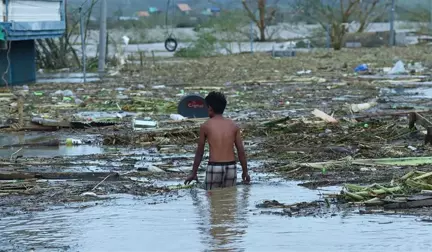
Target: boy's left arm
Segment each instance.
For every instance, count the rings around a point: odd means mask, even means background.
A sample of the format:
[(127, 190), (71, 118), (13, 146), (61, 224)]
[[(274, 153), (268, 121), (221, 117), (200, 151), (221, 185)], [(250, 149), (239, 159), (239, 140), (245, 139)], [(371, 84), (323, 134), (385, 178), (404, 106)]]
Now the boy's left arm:
[(189, 184), (192, 180), (197, 180), (197, 175), (198, 169), (203, 157), (205, 146), (206, 137), (205, 126), (203, 125), (201, 125), (200, 130), (198, 144), (196, 151), (193, 165), (192, 174), (189, 175), (185, 181), (185, 184)]

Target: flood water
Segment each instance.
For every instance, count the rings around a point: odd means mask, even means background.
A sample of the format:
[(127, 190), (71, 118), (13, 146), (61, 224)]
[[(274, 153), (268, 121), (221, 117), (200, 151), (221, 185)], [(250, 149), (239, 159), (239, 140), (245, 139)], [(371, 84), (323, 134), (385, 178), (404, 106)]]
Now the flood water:
[(21, 155), (24, 157), (43, 157), (66, 156), (73, 156), (97, 154), (105, 153), (106, 151), (104, 147), (99, 145), (84, 145), (68, 146), (64, 145), (66, 138), (71, 138), (84, 139), (94, 141), (96, 137), (91, 135), (82, 135), (77, 134), (61, 135), (54, 133), (24, 133), (4, 134), (0, 134), (0, 147), (5, 146), (19, 144), (44, 142), (54, 140), (58, 140), (63, 143), (62, 145), (56, 146), (28, 146), (20, 147), (0, 148), (0, 157), (10, 157), (12, 154), (17, 155)]
[(385, 88), (381, 89), (383, 94), (389, 95), (396, 96), (400, 97), (402, 99), (412, 99), (427, 98), (431, 98), (432, 96), (432, 88), (430, 87), (426, 87), (408, 88), (401, 87), (397, 88)]
[[(84, 83), (84, 77), (83, 73), (46, 73), (44, 74), (38, 74), (37, 83), (42, 83), (40, 84), (47, 83)], [(86, 82), (93, 82), (100, 81), (100, 77), (99, 74), (95, 73), (86, 73)]]
[[(107, 251), (361, 251), (429, 251), (432, 244), (430, 237), (432, 225), (422, 222), (417, 222), (414, 217), (359, 215), (353, 212), (340, 213), (336, 216), (324, 218), (316, 217), (289, 217), (261, 214), (255, 205), (267, 199), (275, 199), (284, 203), (291, 203), (318, 199), (319, 191), (298, 187), (295, 182), (270, 181), (257, 181), (249, 186), (241, 185), (235, 188), (209, 192), (199, 189), (180, 190), (177, 196), (144, 198), (120, 195), (113, 199), (88, 208), (80, 208), (75, 205), (64, 208), (7, 217), (0, 220), (0, 251), (28, 251), (31, 247), (38, 251), (83, 251), (88, 252)], [(339, 188), (329, 188), (333, 191)]]

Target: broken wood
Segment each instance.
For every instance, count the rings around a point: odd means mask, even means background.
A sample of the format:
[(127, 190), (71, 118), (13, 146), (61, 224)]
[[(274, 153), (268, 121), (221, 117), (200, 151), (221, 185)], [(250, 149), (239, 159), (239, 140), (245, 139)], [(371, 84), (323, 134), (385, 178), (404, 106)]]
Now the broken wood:
[(113, 122), (96, 122), (92, 121), (94, 122), (72, 122), (70, 123), (70, 127), (74, 129), (81, 129), (97, 127), (107, 127), (116, 125), (119, 123)]
[(97, 189), (97, 187), (105, 181), (112, 175), (115, 173), (111, 173), (109, 174), (100, 182), (94, 187), (93, 187), (91, 191), (95, 191), (93, 190)]
[(278, 145), (274, 146), (270, 146), (279, 150), (283, 150), (289, 152), (293, 152), (310, 153), (319, 152), (338, 153), (342, 153), (353, 154), (356, 152), (351, 147), (337, 146), (317, 146), (314, 148), (304, 148), (300, 147), (296, 148), (292, 147), (286, 147), (283, 145)]
[(71, 127), (70, 122), (66, 121), (60, 121), (52, 119), (49, 119), (34, 117), (31, 122), (37, 125), (39, 125), (47, 127), (54, 127), (65, 128), (69, 128)]
[(384, 202), (380, 199), (378, 197), (374, 197), (376, 198), (373, 198), (364, 202), (365, 206), (380, 206), (384, 204)]
[(418, 124), (425, 128), (427, 131), (427, 133), (425, 137), (425, 144), (430, 143), (432, 146), (432, 123), (420, 114), (417, 112), (413, 112), (409, 114), (409, 128), (411, 129), (415, 128), (415, 125)]
[(382, 112), (371, 113), (356, 115), (350, 115), (349, 117), (353, 119), (359, 120), (363, 120), (370, 119), (377, 117), (387, 117), (402, 116), (406, 116), (410, 114), (411, 113), (417, 112), (418, 113), (432, 113), (432, 110), (424, 110), (420, 111), (416, 110), (403, 110), (399, 111), (387, 112), (388, 111)]
[(223, 89), (223, 87), (211, 86), (194, 86), (190, 87), (185, 87), (182, 89), (187, 90), (215, 90), (219, 91), (219, 90)]
[(403, 209), (416, 208), (427, 207), (432, 206), (432, 199), (425, 199), (427, 200), (410, 201), (404, 202), (400, 202), (388, 204), (384, 205), (384, 209)]
[(23, 125), (24, 123), (24, 118), (23, 120), (24, 114), (24, 98), (23, 96), (19, 96), (18, 101), (18, 107), (19, 121), (19, 125)]
[(337, 120), (333, 117), (320, 110), (316, 109), (314, 109), (312, 113), (315, 116), (329, 123), (338, 123), (338, 120)]
[(286, 122), (291, 119), (290, 118), (289, 116), (282, 118), (271, 121), (264, 122), (261, 124), (267, 127), (273, 127), (279, 124), (281, 124)]
[(9, 125), (7, 131), (17, 132), (15, 131), (56, 131), (60, 129), (57, 127), (46, 126), (38, 125), (30, 125), (32, 126), (27, 125), (18, 127), (14, 127), (14, 125)]

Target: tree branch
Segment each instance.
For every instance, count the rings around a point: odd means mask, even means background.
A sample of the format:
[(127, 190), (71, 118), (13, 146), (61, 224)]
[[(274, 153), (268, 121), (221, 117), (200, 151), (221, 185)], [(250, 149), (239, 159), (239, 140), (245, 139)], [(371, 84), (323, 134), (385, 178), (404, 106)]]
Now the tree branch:
[(259, 22), (256, 18), (256, 17), (249, 7), (246, 2), (246, 0), (242, 0), (242, 4), (248, 15), (251, 20), (256, 23), (257, 26), (260, 27), (260, 23)]

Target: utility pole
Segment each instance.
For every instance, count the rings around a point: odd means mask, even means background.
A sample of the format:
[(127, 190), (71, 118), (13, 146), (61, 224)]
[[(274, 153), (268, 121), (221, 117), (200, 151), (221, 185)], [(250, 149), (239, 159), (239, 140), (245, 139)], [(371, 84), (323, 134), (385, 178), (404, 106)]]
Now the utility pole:
[(251, 20), (250, 25), (250, 46), (251, 54), (255, 53), (254, 52), (254, 45), (253, 47), (254, 41), (254, 24)]
[(105, 69), (106, 56), (106, 52), (107, 24), (107, 5), (106, 0), (101, 0), (100, 9), (100, 23), (99, 50), (98, 71), (100, 74), (104, 73)]
[(430, 0), (430, 31), (429, 31), (432, 36), (432, 0)]
[(84, 24), (84, 18), (83, 16), (82, 9), (80, 6), (79, 10), (80, 16), (80, 30), (81, 40), (82, 58), (82, 64), (83, 80), (85, 84), (86, 82), (86, 48), (84, 32), (85, 31)]
[(390, 19), (390, 36), (389, 46), (394, 46), (395, 42), (395, 32), (394, 28), (395, 8), (395, 0), (392, 0), (391, 6)]

